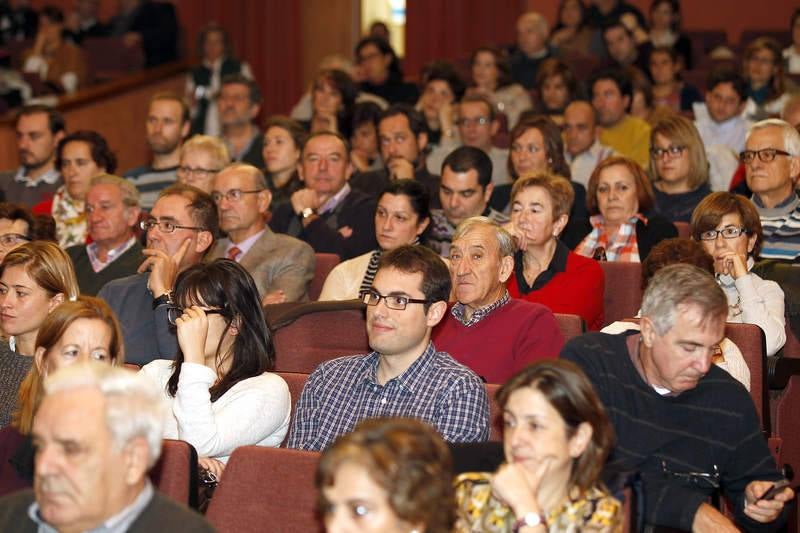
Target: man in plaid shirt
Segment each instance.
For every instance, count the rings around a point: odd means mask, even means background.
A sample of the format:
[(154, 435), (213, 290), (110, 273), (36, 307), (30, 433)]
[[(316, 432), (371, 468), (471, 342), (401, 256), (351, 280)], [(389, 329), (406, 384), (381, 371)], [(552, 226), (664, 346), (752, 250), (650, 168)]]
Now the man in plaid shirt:
[(437, 352), (430, 340), (431, 330), (445, 316), (451, 284), (448, 268), (436, 254), (426, 247), (409, 245), (384, 254), (370, 290), (361, 294), (366, 305), (367, 330), (372, 353), (365, 355), (344, 357), (322, 363), (309, 377), (297, 406), (288, 445), (291, 449), (322, 450), (331, 445), (338, 436), (349, 432), (364, 418), (387, 416), (413, 417), (428, 422), (449, 442), (473, 442), (486, 440), (489, 435), (489, 408), (484, 386), (478, 376), (443, 352)]

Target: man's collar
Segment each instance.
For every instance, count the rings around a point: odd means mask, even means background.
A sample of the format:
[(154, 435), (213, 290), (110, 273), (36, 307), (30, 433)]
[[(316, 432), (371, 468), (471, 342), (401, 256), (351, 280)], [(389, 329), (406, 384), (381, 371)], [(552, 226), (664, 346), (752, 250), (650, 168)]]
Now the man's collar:
[(345, 182), (345, 185), (333, 196), (326, 201), (318, 210), (318, 214), (323, 214), (336, 208), (343, 199), (351, 192), (351, 188), (349, 182)]
[(14, 182), (23, 183), (28, 187), (35, 187), (43, 183), (51, 185), (57, 183), (60, 178), (60, 173), (54, 168), (50, 169), (36, 178), (30, 178), (28, 175), (28, 169), (22, 165), (18, 170), (14, 177)]
[(473, 311), (469, 319), (466, 318), (466, 305), (458, 301), (451, 309), (452, 316), (458, 320), (464, 326), (469, 327), (476, 324), (484, 319), (494, 311), (500, 308), (509, 302), (509, 294), (508, 290), (504, 290), (503, 295), (497, 300)]
[[(403, 373), (387, 381), (383, 387), (396, 380), (400, 386), (412, 393), (415, 392), (420, 378), (430, 373), (429, 368), (432, 363), (436, 350), (432, 342), (429, 342), (425, 349)], [(372, 352), (363, 359), (364, 364), (359, 377), (355, 382), (364, 385), (376, 385), (381, 386), (378, 381), (377, 374), (380, 361), (383, 356), (377, 352)]]

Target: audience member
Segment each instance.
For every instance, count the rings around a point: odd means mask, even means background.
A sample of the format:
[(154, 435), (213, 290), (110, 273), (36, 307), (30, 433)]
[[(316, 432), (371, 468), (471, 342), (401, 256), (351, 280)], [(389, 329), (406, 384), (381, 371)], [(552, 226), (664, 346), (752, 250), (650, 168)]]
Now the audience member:
[(36, 339), (40, 328), (50, 312), (63, 302), (77, 297), (78, 289), (74, 270), (68, 257), (55, 243), (35, 241), (21, 246), (8, 253), (0, 265), (0, 328), (7, 340), (0, 341), (0, 365), (3, 377), (3, 387), (0, 396), (0, 428), (9, 424), (10, 417), (16, 406), (16, 395), (21, 382), (31, 367), (36, 346)]
[(451, 283), (447, 267), (435, 253), (423, 246), (402, 246), (383, 255), (371, 289), (361, 294), (367, 306), (367, 332), (372, 350), (371, 354), (345, 357), (324, 362), (308, 377), (298, 404), (287, 446), (308, 450), (322, 450), (330, 446), (338, 436), (350, 432), (362, 419), (380, 416), (407, 416), (429, 422), (447, 442), (485, 441), (489, 434), (489, 410), (484, 385), (472, 371), (459, 364), (446, 353), (438, 351), (430, 340), (431, 330), (443, 317), (446, 312)]
[(787, 90), (783, 72), (782, 53), (779, 44), (774, 39), (767, 37), (759, 37), (749, 44), (743, 52), (743, 72), (747, 85), (747, 93), (748, 99), (744, 112), (747, 116), (756, 120), (767, 118), (771, 115), (779, 115), (790, 95)]
[(792, 37), (792, 42), (790, 46), (784, 49), (782, 54), (784, 63), (786, 67), (786, 72), (793, 75), (800, 74), (800, 7), (793, 12), (790, 22), (790, 30)]
[(64, 93), (73, 93), (79, 88), (86, 84), (88, 67), (86, 58), (83, 51), (74, 43), (64, 38), (65, 29), (63, 12), (60, 8), (50, 5), (42, 8), (39, 14), (37, 34), (33, 46), (23, 53), (23, 72), (35, 74), (47, 85), (48, 92)]
[(749, 131), (741, 159), (745, 165), (747, 186), (753, 193), (752, 200), (760, 217), (763, 233), (763, 243), (760, 254), (760, 258), (793, 261), (800, 255), (800, 200), (795, 190), (800, 172), (800, 134), (786, 122), (775, 118), (755, 123)]
[(765, 334), (767, 356), (775, 355), (785, 342), (784, 293), (775, 281), (764, 280), (751, 271), (762, 244), (763, 234), (758, 212), (753, 204), (744, 197), (728, 192), (715, 192), (706, 197), (697, 207), (692, 215), (691, 224), (692, 235), (714, 259), (714, 268), (717, 281), (724, 291), (728, 300), (728, 310), (727, 322), (750, 323), (758, 325)]
[(574, 74), (568, 64), (559, 59), (550, 58), (543, 61), (537, 71), (535, 87), (538, 94), (536, 105), (537, 112), (549, 116), (557, 125), (563, 125), (563, 114), (566, 107), (577, 97), (578, 89), (578, 84)]
[(462, 222), (456, 229), (450, 251), (450, 268), (455, 302), (435, 329), (432, 338), (435, 345), (472, 370), (488, 383), (503, 383), (524, 367), (539, 359), (556, 358), (564, 343), (564, 338), (552, 313), (543, 305), (510, 298), (506, 282), (514, 270), (514, 257), (515, 243), (513, 237), (495, 222), (485, 217), (473, 217)]
[(275, 350), (259, 301), (257, 289), (251, 277), (240, 265), (225, 259), (218, 259), (208, 263), (197, 263), (180, 273), (175, 283), (175, 304), (169, 311), (170, 321), (176, 325), (179, 347), (175, 360), (156, 360), (143, 367), (141, 372), (153, 380), (166, 397), (170, 405), (163, 437), (184, 440), (196, 447), (201, 467), (219, 476), (234, 448), (247, 445), (279, 447), (289, 428), (291, 401), (288, 387), (282, 378), (269, 371), (274, 368)]
[(691, 121), (679, 115), (669, 114), (655, 124), (651, 132), (650, 145), (651, 158), (649, 168), (650, 177), (653, 183), (655, 205), (652, 212), (672, 222), (689, 222), (693, 212), (698, 203), (711, 192), (709, 184), (708, 165), (702, 141)]
[[(770, 526), (778, 527), (784, 504), (795, 496), (791, 489), (785, 488), (772, 499), (759, 499), (780, 477), (762, 434), (752, 399), (745, 389), (726, 372), (711, 365), (711, 360), (723, 335), (728, 309), (727, 299), (710, 274), (690, 265), (671, 265), (656, 272), (644, 294), (642, 306), (641, 334), (610, 335), (593, 333), (571, 339), (562, 352), (562, 358), (575, 362), (586, 372), (610, 416), (618, 440), (607, 464), (617, 471), (639, 471), (643, 481), (644, 522), (649, 525), (699, 531), (723, 527), (734, 528), (732, 522), (706, 501), (720, 487), (731, 507), (737, 524), (750, 530), (771, 522)], [(702, 483), (686, 483), (687, 477), (707, 480)]]
[(359, 298), (361, 292), (371, 288), (382, 254), (403, 245), (419, 244), (422, 237), (430, 222), (430, 197), (424, 186), (417, 181), (406, 179), (398, 179), (389, 183), (378, 198), (375, 214), (375, 231), (378, 249), (338, 264), (328, 275), (318, 300), (345, 300)]
[(266, 123), (262, 153), (265, 163), (264, 175), (267, 181), (267, 187), (272, 195), (270, 210), (275, 210), (278, 206), (290, 203), (291, 195), (305, 186), (300, 179), (297, 169), (303, 144), (307, 135), (301, 124), (291, 118), (280, 116), (273, 116)]
[(391, 42), (390, 34), (390, 30), (385, 22), (379, 20), (375, 20), (370, 24), (369, 29), (368, 36), (380, 38), (387, 42)]
[(442, 209), (431, 209), (431, 229), (427, 239), (427, 244), (444, 258), (449, 257), (450, 244), (456, 228), (462, 221), (475, 216), (485, 216), (501, 224), (509, 221), (506, 216), (490, 207), (489, 202), (495, 187), (491, 180), (492, 172), (492, 161), (484, 151), (474, 147), (462, 146), (449, 154), (443, 162), (439, 197)]
[(374, 102), (361, 102), (354, 105), (353, 114), (352, 135), (350, 139), (351, 148), (350, 157), (355, 171), (362, 172), (383, 168), (383, 163), (380, 153), (377, 129), (382, 112), (382, 108)]
[[(648, 36), (650, 42), (654, 48), (668, 49), (674, 51), (673, 61), (680, 67), (690, 71), (693, 67), (692, 42), (681, 30), (681, 12), (679, 0), (654, 0), (650, 5), (650, 26)], [(679, 64), (677, 58), (681, 58)]]
[[(507, 127), (513, 127), (517, 122), (521, 113), (533, 106), (529, 93), (513, 75), (513, 66), (506, 55), (498, 49), (493, 47), (480, 47), (472, 54), (471, 65), (472, 86), (467, 90), (467, 95), (480, 95), (487, 99), (494, 108), (493, 114), (501, 113), (506, 117)], [(526, 63), (532, 60), (526, 56), (521, 61)], [(535, 75), (531, 75), (531, 87), (534, 83)], [(544, 58), (534, 60), (538, 65)], [(524, 31), (528, 32), (527, 25)], [(524, 55), (520, 50), (518, 53)]]
[(205, 135), (194, 135), (181, 146), (180, 151), (179, 165), (176, 171), (177, 183), (192, 186), (210, 194), (213, 186), (213, 180), (217, 173), (230, 164), (230, 158), (227, 147), (219, 138)]
[(144, 379), (122, 369), (113, 369), (98, 365), (80, 365), (53, 374), (45, 383), (45, 395), (34, 422), (33, 435), (36, 448), (34, 489), (7, 496), (0, 500), (0, 528), (22, 531), (87, 531), (105, 528), (110, 524), (121, 530), (133, 532), (158, 530), (204, 532), (215, 531), (200, 516), (155, 491), (147, 477), (147, 472), (160, 456), (163, 407), (157, 390)]
[(91, 179), (101, 174), (112, 173), (116, 170), (116, 156), (110, 149), (105, 139), (97, 132), (84, 130), (72, 133), (62, 138), (57, 147), (55, 166), (60, 172), (65, 184), (57, 189), (52, 199), (44, 201), (34, 206), (33, 213), (50, 216), (55, 220), (57, 241), (62, 248), (85, 243), (88, 234), (85, 207), (85, 202)]
[(190, 119), (188, 106), (177, 94), (161, 92), (151, 96), (146, 123), (147, 142), (153, 157), (149, 164), (128, 171), (125, 175), (139, 190), (141, 207), (147, 210), (152, 208), (161, 190), (175, 182), (180, 161), (181, 147), (190, 130)]
[(422, 93), (416, 107), (424, 116), (428, 132), (428, 141), (431, 146), (436, 146), (455, 137), (454, 120), (455, 104), (459, 103), (467, 88), (453, 65), (445, 61), (435, 61), (425, 67), (422, 74)]
[(55, 236), (46, 222), (47, 217), (34, 215), (27, 207), (6, 202), (0, 202), (0, 262), (12, 250), (21, 245), (34, 240), (55, 241)]
[(583, 0), (560, 0), (557, 14), (556, 23), (552, 31), (549, 44), (560, 51), (586, 57), (597, 52), (592, 29), (588, 26), (587, 9)]
[(110, 32), (110, 27), (99, 20), (98, 15), (100, 0), (76, 0), (73, 11), (66, 14), (65, 21), (65, 33), (67, 37), (80, 46), (85, 38), (106, 37)]
[(621, 19), (626, 15), (632, 15), (635, 19), (636, 24), (641, 27), (647, 27), (646, 22), (644, 17), (638, 8), (623, 0), (591, 0), (587, 18), (588, 21), (591, 26), (598, 29), (602, 28), (612, 21)]
[(348, 181), (352, 173), (347, 142), (341, 135), (331, 132), (319, 132), (311, 135), (304, 144), (298, 171), (306, 187), (293, 193), (289, 203), (278, 207), (273, 213), (269, 224), (274, 231), (289, 234), (307, 242), (318, 253), (335, 253), (343, 260), (353, 258), (376, 248), (373, 216), (375, 211), (375, 202), (372, 197), (350, 186)]
[(178, 41), (180, 35), (175, 6), (169, 2), (145, 0), (119, 0), (119, 13), (110, 20), (109, 24), (113, 36), (122, 37), (124, 44), (130, 48), (139, 47), (144, 51), (146, 67), (153, 67), (178, 59)]
[[(366, 527), (394, 531), (423, 531), (427, 533), (451, 533), (453, 524), (453, 496), (451, 459), (449, 450), (438, 434), (426, 423), (407, 418), (379, 418), (365, 420), (357, 425), (353, 432), (342, 436), (322, 455), (317, 470), (316, 485), (320, 495), (321, 514), (327, 531), (331, 533), (365, 529), (364, 522), (370, 523)], [(353, 513), (353, 502), (360, 502), (369, 517), (365, 521), (357, 510)]]
[(590, 82), (592, 97), (592, 103), (597, 115), (597, 120), (601, 127), (600, 140), (603, 144), (611, 147), (617, 152), (632, 159), (641, 166), (645, 167), (649, 160), (649, 145), (650, 127), (644, 120), (630, 115), (629, 111), (633, 96), (633, 89), (630, 77), (621, 70), (606, 70), (595, 74)]
[(142, 259), (142, 248), (134, 233), (134, 228), (139, 219), (140, 211), (138, 190), (131, 182), (117, 176), (103, 174), (92, 179), (86, 196), (85, 209), (87, 215), (88, 231), (92, 243), (75, 245), (65, 249), (74, 264), (81, 293), (87, 295), (94, 296), (107, 283), (116, 279), (134, 274)]
[(102, 287), (97, 295), (110, 305), (121, 321), (128, 362), (143, 365), (155, 359), (173, 359), (178, 349), (174, 328), (170, 327), (168, 316), (169, 310), (174, 303), (173, 290), (177, 275), (190, 266), (201, 262), (205, 254), (213, 245), (215, 236), (219, 231), (217, 210), (211, 196), (189, 185), (175, 184), (162, 191), (148, 218), (141, 222), (140, 226), (146, 233), (147, 247), (142, 252), (145, 257), (136, 274), (111, 281)]
[(547, 173), (530, 173), (516, 181), (511, 196), (511, 222), (505, 226), (517, 241), (518, 249), (514, 255), (514, 271), (508, 282), (508, 289), (512, 297), (543, 304), (555, 313), (574, 314), (580, 316), (589, 330), (598, 330), (603, 323), (604, 274), (597, 262), (574, 253), (559, 238), (567, 225), (574, 193), (565, 178)]
[[(554, 50), (548, 45), (549, 25), (547, 21), (540, 13), (531, 11), (521, 14), (516, 22), (516, 44), (510, 56), (510, 69), (511, 79), (528, 90), (533, 89), (537, 70), (542, 61), (554, 55)], [(513, 128), (514, 123), (510, 123)]]
[(320, 71), (313, 82), (311, 92), (311, 100), (312, 114), (310, 120), (303, 124), (309, 132), (330, 131), (339, 132), (346, 138), (351, 137), (352, 113), (358, 92), (358, 88), (350, 76), (342, 70), (336, 69)]
[(216, 243), (208, 254), (208, 259), (227, 258), (238, 262), (254, 279), (263, 304), (267, 304), (307, 300), (307, 286), (314, 274), (315, 257), (312, 248), (307, 244), (291, 236), (275, 234), (267, 225), (266, 220), (271, 198), (264, 175), (257, 167), (239, 163), (227, 167), (214, 178), (212, 196), (219, 212), (219, 227), (227, 236)]
[(264, 168), (264, 162), (262, 154), (263, 142), (263, 134), (254, 122), (258, 115), (261, 107), (262, 99), (261, 91), (255, 81), (241, 74), (229, 74), (222, 78), (221, 85), (217, 99), (218, 112), (221, 126), (221, 136), (227, 147), (232, 160), (249, 164), (260, 169)]
[(254, 78), (247, 62), (238, 60), (234, 56), (228, 32), (219, 24), (212, 22), (201, 30), (197, 39), (197, 56), (201, 58), (201, 64), (193, 68), (187, 76), (185, 93), (191, 104), (191, 134), (203, 134), (215, 137), (221, 135), (221, 129), (216, 97), (220, 89), (221, 81), (227, 75), (240, 74), (250, 79)]
[(58, 144), (65, 134), (65, 121), (61, 114), (53, 108), (43, 105), (35, 104), (22, 107), (18, 112), (15, 119), (16, 145), (20, 166), (17, 170), (0, 173), (0, 189), (3, 193), (5, 201), (25, 205), (29, 208), (52, 197), (60, 185), (60, 175), (55, 166), (55, 153)]
[(653, 89), (652, 84), (648, 76), (637, 68), (632, 67), (628, 67), (624, 70), (631, 79), (632, 87), (632, 95), (629, 113), (632, 117), (638, 118), (652, 126), (664, 111), (671, 112), (668, 110), (656, 109), (653, 94)]
[[(683, 68), (678, 53), (674, 48), (666, 47), (656, 47), (649, 54), (649, 73), (653, 81), (654, 106), (668, 108), (675, 112), (690, 112), (696, 102), (702, 102), (702, 96), (696, 87), (681, 80), (680, 73)], [(671, 0), (662, 0), (660, 6), (667, 6)]]
[(624, 157), (612, 156), (599, 164), (590, 178), (587, 195), (592, 230), (574, 250), (578, 254), (600, 260), (630, 262), (640, 262), (644, 260), (652, 247), (663, 239), (677, 236), (677, 229), (669, 221), (658, 215), (645, 216), (654, 205), (652, 188), (646, 174), (636, 162)]
[(404, 82), (399, 60), (389, 42), (377, 37), (369, 36), (360, 40), (355, 47), (355, 56), (358, 64), (362, 70), (364, 78), (360, 85), (361, 91), (378, 96), (390, 104), (399, 103), (415, 104), (419, 97), (419, 91), (414, 84)]
[(600, 128), (596, 120), (596, 113), (591, 104), (585, 101), (576, 100), (568, 105), (564, 112), (564, 122), (563, 126), (565, 150), (564, 155), (570, 169), (571, 180), (586, 187), (591, 175), (598, 164), (615, 153), (613, 149), (601, 143), (599, 139)]
[(605, 410), (586, 375), (575, 364), (565, 361), (538, 361), (515, 375), (498, 391), (497, 401), (503, 412), (503, 448), (506, 461), (495, 473), (471, 472), (459, 475), (455, 481), (457, 516), (456, 533), (484, 530), (484, 524), (491, 524), (498, 531), (535, 531), (539, 525), (550, 531), (592, 531), (608, 533), (621, 530), (624, 519), (622, 505), (605, 488), (600, 478), (604, 462), (614, 446), (614, 432)]
[(625, 23), (621, 18), (604, 26), (602, 30), (602, 36), (613, 67), (621, 69), (625, 69), (629, 67), (634, 67), (643, 73), (648, 73), (648, 58), (651, 47), (650, 42), (637, 45), (637, 41), (633, 32)]

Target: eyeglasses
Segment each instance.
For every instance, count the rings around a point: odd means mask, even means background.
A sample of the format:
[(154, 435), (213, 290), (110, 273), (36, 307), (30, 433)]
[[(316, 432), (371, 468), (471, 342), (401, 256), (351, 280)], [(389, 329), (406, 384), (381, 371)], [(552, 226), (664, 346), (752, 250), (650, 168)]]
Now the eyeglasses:
[(771, 162), (779, 155), (790, 157), (792, 154), (783, 150), (771, 148), (766, 148), (759, 150), (747, 150), (740, 152), (739, 157), (743, 163), (752, 163), (757, 155), (761, 162), (767, 163)]
[(481, 116), (482, 117), (468, 118), (461, 118), (455, 121), (457, 126), (467, 126), (472, 124), (481, 125), (485, 125), (490, 122), (489, 118)]
[(718, 235), (722, 235), (723, 238), (728, 239), (734, 239), (739, 237), (740, 235), (749, 233), (745, 227), (728, 226), (720, 230), (710, 230), (700, 233), (699, 238), (704, 241), (712, 241), (716, 240)]
[(167, 220), (158, 220), (154, 218), (151, 218), (146, 220), (140, 221), (139, 225), (142, 230), (148, 231), (157, 226), (162, 233), (172, 233), (177, 229), (184, 229), (198, 231), (207, 231), (206, 228), (189, 226), (179, 225)]
[(360, 292), (360, 299), (367, 305), (376, 307), (382, 298), (384, 301), (387, 308), (397, 310), (404, 310), (409, 303), (420, 304), (425, 304), (430, 302), (424, 299), (415, 299), (400, 295), (387, 295), (385, 296), (373, 290), (368, 290)]
[(176, 174), (182, 177), (185, 176), (194, 176), (198, 178), (205, 179), (212, 176), (214, 174), (218, 173), (221, 169), (216, 169), (194, 168), (186, 166), (181, 166), (177, 168)]
[(679, 157), (682, 152), (687, 149), (687, 146), (671, 145), (666, 148), (662, 148), (658, 147), (651, 148), (650, 153), (653, 159), (657, 160), (662, 158), (664, 154), (668, 154), (669, 158), (672, 159)]
[(9, 233), (0, 235), (0, 246), (6, 248), (18, 245), (26, 242), (30, 242), (31, 239), (21, 234), (13, 233)]
[(716, 464), (712, 465), (713, 469), (713, 473), (699, 472), (676, 472), (668, 469), (665, 461), (661, 460), (661, 464), (664, 477), (672, 477), (680, 479), (701, 487), (716, 489), (720, 489), (720, 474)]
[[(167, 319), (171, 325), (175, 326), (177, 319), (181, 317), (184, 313), (184, 308), (174, 305), (170, 305), (167, 309)], [(205, 309), (203, 310), (206, 315), (215, 314), (224, 315), (224, 309)]]
[(256, 194), (261, 192), (265, 189), (250, 190), (232, 189), (222, 193), (215, 191), (211, 193), (212, 198), (215, 203), (219, 203), (223, 197), (230, 202), (237, 202), (242, 199), (242, 195), (247, 194)]

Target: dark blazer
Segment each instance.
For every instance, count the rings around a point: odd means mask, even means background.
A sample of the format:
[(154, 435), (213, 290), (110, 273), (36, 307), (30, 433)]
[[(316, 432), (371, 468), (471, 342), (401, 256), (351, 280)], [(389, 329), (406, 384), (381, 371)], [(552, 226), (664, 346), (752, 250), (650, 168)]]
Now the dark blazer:
[[(156, 531), (161, 531), (195, 533), (213, 533), (215, 530), (202, 516), (186, 507), (180, 505), (155, 491), (152, 499), (138, 517), (127, 530), (128, 533), (150, 533)], [(13, 531), (19, 533), (37, 533), (38, 525), (28, 517), (28, 509), (35, 499), (33, 490), (28, 489), (0, 498), (0, 531)]]
[[(351, 186), (364, 192), (377, 199), (383, 191), (391, 182), (387, 169), (383, 169), (354, 173), (349, 182)], [(439, 193), (440, 177), (429, 172), (424, 164), (421, 168), (415, 171), (414, 179), (422, 184), (426, 189), (429, 195), (429, 203), (431, 208), (440, 208)]]
[(653, 247), (664, 239), (678, 237), (678, 232), (676, 227), (668, 220), (659, 215), (654, 215), (647, 218), (648, 221), (646, 226), (641, 220), (637, 221), (636, 228), (637, 243), (639, 252), (640, 261), (643, 262)]

